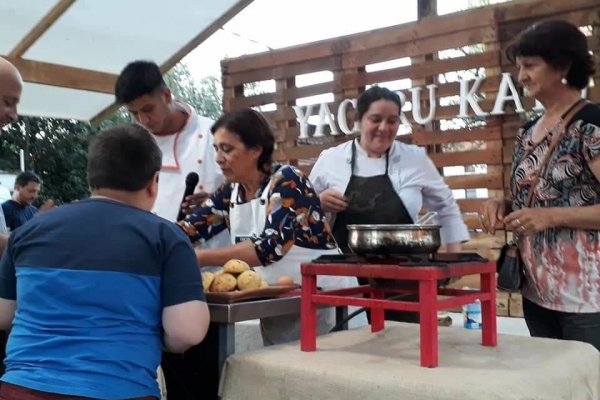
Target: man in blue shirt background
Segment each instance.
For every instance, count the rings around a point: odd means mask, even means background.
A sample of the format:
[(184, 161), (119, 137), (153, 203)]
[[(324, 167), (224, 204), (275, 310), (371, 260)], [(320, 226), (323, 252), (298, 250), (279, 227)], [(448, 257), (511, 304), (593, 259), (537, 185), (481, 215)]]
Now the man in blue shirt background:
[(27, 171), (21, 173), (16, 177), (15, 182), (14, 190), (12, 198), (2, 203), (2, 208), (7, 226), (12, 232), (16, 229), (32, 218), (37, 213), (38, 209), (31, 204), (37, 199), (42, 184), (40, 178), (32, 172)]

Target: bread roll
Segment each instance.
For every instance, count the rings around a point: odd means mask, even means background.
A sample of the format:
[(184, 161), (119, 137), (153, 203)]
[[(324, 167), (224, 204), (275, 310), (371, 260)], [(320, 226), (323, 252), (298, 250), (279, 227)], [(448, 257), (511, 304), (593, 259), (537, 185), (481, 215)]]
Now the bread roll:
[(202, 272), (202, 280), (203, 288), (205, 292), (209, 292), (210, 291), (210, 287), (213, 281), (215, 276), (214, 273), (210, 272), (206, 271), (208, 272)]
[(223, 273), (215, 276), (214, 277), (213, 281), (210, 287), (210, 292), (227, 292), (235, 290), (237, 282), (236, 278), (232, 274), (228, 273)]
[(223, 268), (224, 272), (234, 274), (239, 274), (245, 271), (246, 271), (250, 270), (250, 266), (245, 262), (241, 260), (235, 259), (231, 259), (224, 264)]
[(261, 279), (260, 275), (253, 271), (250, 270), (242, 272), (238, 277), (237, 280), (237, 286), (239, 290), (243, 290), (254, 289), (259, 288), (261, 283)]

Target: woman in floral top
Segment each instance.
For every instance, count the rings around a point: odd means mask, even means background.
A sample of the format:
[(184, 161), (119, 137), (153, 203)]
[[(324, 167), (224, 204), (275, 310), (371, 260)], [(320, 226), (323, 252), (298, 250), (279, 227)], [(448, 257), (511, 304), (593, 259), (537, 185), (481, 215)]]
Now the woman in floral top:
[[(518, 244), (524, 262), (526, 282), (522, 290), (524, 315), (531, 335), (536, 336), (587, 342), (600, 349), (600, 108), (590, 103), (583, 105), (579, 92), (587, 86), (594, 71), (593, 60), (588, 52), (586, 37), (573, 25), (564, 21), (545, 21), (525, 30), (507, 50), (507, 57), (516, 62), (519, 72), (518, 78), (529, 94), (544, 104), (545, 112), (541, 117), (527, 124), (518, 132), (513, 160), (510, 188), (511, 198), (486, 201), (481, 211), (481, 219), (484, 229), (493, 233), (497, 222), (504, 222), (506, 229), (513, 229), (519, 236)], [(578, 110), (568, 122), (565, 132), (558, 137), (562, 120), (570, 110)], [(526, 200), (533, 190), (532, 204), (526, 207)], [(558, 140), (554, 149), (550, 152), (552, 140)], [(537, 184), (533, 182), (539, 170)]]
[[(306, 176), (295, 167), (272, 164), (271, 173), (263, 178), (254, 196), (259, 197), (264, 190), (268, 190), (269, 201), (267, 207), (267, 216), (264, 229), (258, 236), (238, 239), (247, 239), (252, 242), (260, 265), (267, 265), (280, 260), (291, 247), (295, 245), (311, 249), (336, 249), (329, 225), (325, 222), (319, 199)], [(233, 185), (225, 184), (214, 193), (189, 217), (180, 223), (193, 242), (208, 240), (230, 226), (229, 214)], [(241, 189), (233, 205), (243, 203)], [(198, 259), (203, 260), (203, 252), (199, 251)]]
[[(308, 180), (301, 171), (291, 166), (274, 164), (272, 160), (275, 139), (270, 127), (260, 114), (250, 109), (246, 109), (222, 116), (211, 129), (214, 135), (214, 144), (217, 155), (216, 159), (226, 180), (224, 185), (204, 201), (202, 205), (179, 223), (193, 242), (207, 240), (226, 229), (230, 232), (232, 245), (220, 248), (197, 250), (197, 257), (200, 265), (222, 265), (231, 259), (240, 259), (254, 267), (268, 283), (274, 284), (281, 275), (291, 276), (295, 283), (301, 282), (300, 264), (324, 255), (339, 254), (338, 250), (322, 210), (319, 198)], [(298, 339), (300, 323), (298, 315), (261, 319), (261, 330), (265, 344), (274, 344)], [(317, 285), (324, 288), (340, 288), (358, 285), (355, 277), (318, 277)], [(323, 334), (333, 327), (335, 320), (333, 309), (319, 310), (318, 332)], [(352, 324), (356, 326), (366, 322), (363, 317)]]

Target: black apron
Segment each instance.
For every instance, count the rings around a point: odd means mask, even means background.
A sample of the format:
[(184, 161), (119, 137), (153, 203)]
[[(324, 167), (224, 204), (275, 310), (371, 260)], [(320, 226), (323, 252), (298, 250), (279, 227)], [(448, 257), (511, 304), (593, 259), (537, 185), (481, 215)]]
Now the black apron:
[[(385, 174), (369, 177), (362, 177), (354, 175), (356, 152), (355, 140), (352, 140), (351, 171), (351, 177), (344, 194), (349, 207), (337, 214), (332, 230), (335, 240), (342, 251), (347, 254), (351, 252), (348, 246), (348, 234), (347, 225), (354, 224), (410, 224), (414, 223), (402, 200), (395, 191), (388, 175), (389, 163), (389, 150), (385, 153), (386, 161)], [(418, 313), (385, 310), (385, 319), (390, 320), (410, 322), (418, 322)], [(360, 284), (368, 284), (368, 278), (358, 278)], [(416, 295), (403, 298), (403, 300), (416, 300)], [(369, 320), (371, 316), (367, 313)]]
[(388, 175), (389, 161), (389, 150), (386, 154), (386, 165), (385, 174), (369, 177), (362, 177), (354, 175), (356, 151), (354, 139), (352, 145), (352, 153), (350, 165), (351, 169), (351, 177), (344, 194), (349, 207), (337, 214), (333, 229), (333, 234), (341, 250), (345, 253), (351, 253), (347, 243), (348, 235), (347, 225), (354, 224), (412, 224), (413, 221), (402, 200), (395, 191)]

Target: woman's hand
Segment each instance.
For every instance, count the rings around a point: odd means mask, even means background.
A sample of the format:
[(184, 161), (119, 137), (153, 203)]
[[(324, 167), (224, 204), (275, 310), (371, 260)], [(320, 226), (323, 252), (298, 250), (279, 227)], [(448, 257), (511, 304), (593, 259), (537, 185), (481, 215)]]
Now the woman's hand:
[(556, 215), (552, 208), (524, 208), (508, 214), (503, 220), (507, 230), (510, 229), (522, 236), (531, 235), (535, 233), (555, 226), (555, 217)]
[(343, 194), (333, 189), (327, 189), (322, 192), (319, 195), (322, 207), (325, 212), (332, 212), (337, 213), (345, 210), (349, 206)]
[(498, 198), (496, 199), (489, 199), (483, 203), (480, 209), (479, 216), (481, 225), (483, 229), (486, 233), (494, 234), (496, 229), (496, 224), (504, 219), (507, 212), (507, 200), (503, 198)]
[(188, 196), (187, 195), (181, 205), (182, 210), (185, 215), (189, 215), (208, 198), (210, 197), (210, 194), (205, 192), (199, 192)]

